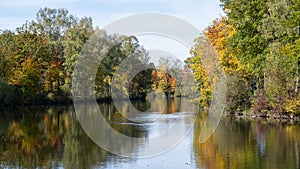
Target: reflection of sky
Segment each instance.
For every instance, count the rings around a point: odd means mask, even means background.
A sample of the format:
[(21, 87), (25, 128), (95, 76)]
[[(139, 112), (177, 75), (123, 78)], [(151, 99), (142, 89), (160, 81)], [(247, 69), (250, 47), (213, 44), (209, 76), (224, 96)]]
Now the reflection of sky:
[[(184, 105), (185, 99), (181, 100), (176, 98), (168, 101), (167, 108), (161, 105), (164, 99), (162, 101), (158, 95), (151, 105), (151, 108), (145, 112), (140, 112), (134, 115), (135, 116), (130, 116), (130, 120), (135, 121), (140, 121), (140, 123), (134, 123), (130, 121), (127, 122), (118, 120), (112, 120), (113, 124), (120, 124), (124, 127), (131, 127), (135, 129), (139, 129), (144, 128), (141, 130), (146, 131), (147, 135), (140, 137), (136, 143), (135, 141), (133, 153), (127, 155), (131, 155), (134, 157), (139, 157), (143, 158), (148, 157), (155, 157), (160, 154), (164, 153), (170, 149), (172, 149), (184, 139), (190, 131), (192, 129), (195, 118), (195, 114), (189, 111), (185, 108), (177, 105)], [(127, 108), (122, 110), (123, 111), (127, 112), (131, 110)], [(194, 106), (189, 105), (190, 108)], [(126, 115), (122, 117), (127, 117)], [(125, 139), (122, 141), (125, 142)]]
[(136, 159), (136, 161), (134, 161), (128, 160), (131, 158), (124, 158), (120, 157), (119, 161), (112, 162), (106, 164), (105, 168), (109, 169), (120, 168), (125, 169), (142, 168), (161, 169), (159, 168), (185, 169), (196, 168), (195, 163), (195, 158), (193, 152), (193, 129), (178, 145), (169, 151), (166, 152), (157, 156), (151, 158), (141, 159)]

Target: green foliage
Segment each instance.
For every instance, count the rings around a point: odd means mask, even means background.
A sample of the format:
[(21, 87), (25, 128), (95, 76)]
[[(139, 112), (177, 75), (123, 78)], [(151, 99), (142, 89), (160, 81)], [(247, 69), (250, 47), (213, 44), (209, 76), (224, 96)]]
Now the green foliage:
[[(296, 44), (299, 37), (297, 34), (297, 28), (299, 25), (299, 1), (277, 0), (248, 1), (244, 0), (221, 0), (223, 8), (228, 17), (227, 23), (235, 28), (235, 32), (232, 36), (228, 38), (228, 42), (226, 48), (231, 55), (235, 56), (238, 60), (250, 74), (245, 76), (240, 76), (239, 72), (235, 71), (239, 76), (244, 78), (245, 84), (251, 84), (251, 88), (246, 88), (252, 96), (248, 97), (252, 103), (253, 109), (260, 113), (277, 114), (288, 112), (292, 112), (290, 106), (296, 103), (287, 100), (294, 99), (297, 94), (295, 88), (298, 88), (295, 82), (298, 77), (298, 73), (297, 65), (299, 56), (298, 47)], [(233, 81), (231, 84), (237, 83)]]
[[(95, 43), (104, 44), (102, 53), (104, 53), (104, 58), (99, 67), (95, 80), (95, 91), (98, 98), (107, 98), (111, 97), (111, 80), (113, 76), (117, 76), (114, 72), (118, 69), (118, 65), (127, 57), (134, 55), (136, 61), (140, 60), (145, 65), (149, 64), (147, 52), (140, 46), (136, 37), (130, 36), (108, 35), (103, 31), (93, 27), (92, 19), (87, 17), (78, 18), (71, 14), (65, 9), (59, 9), (43, 8), (38, 11), (36, 21), (27, 22), (13, 31), (0, 31), (0, 81), (6, 85), (18, 87), (24, 99), (25, 103), (33, 103), (41, 98), (54, 102), (66, 99), (71, 95), (71, 84), (75, 65), (82, 48), (96, 31), (102, 32), (104, 36)], [(133, 97), (144, 96), (151, 88), (151, 71), (143, 71), (135, 77), (133, 81), (129, 81), (125, 76), (121, 75), (123, 84), (130, 84), (132, 91), (125, 91)], [(89, 58), (79, 58), (84, 60)], [(5, 101), (2, 98), (1, 103)]]
[(265, 62), (265, 58), (264, 51), (267, 46), (267, 42), (259, 30), (259, 27), (262, 23), (263, 16), (267, 13), (267, 0), (251, 0), (253, 1), (245, 0), (220, 0), (223, 4), (223, 10), (227, 13), (228, 17), (228, 23), (235, 28), (236, 32), (229, 40), (230, 48), (232, 54), (236, 56), (243, 65), (245, 65), (246, 69), (254, 78), (259, 88), (263, 88), (263, 69)]
[[(187, 60), (193, 70), (198, 83), (201, 94), (200, 99), (206, 103), (201, 105), (204, 107), (209, 105), (211, 88), (209, 80), (213, 79), (209, 73), (209, 67), (216, 63), (220, 65), (227, 75), (227, 110), (231, 112), (242, 111), (250, 108), (263, 115), (290, 113), (298, 114), (298, 99), (299, 81), (300, 63), (300, 42), (299, 38), (300, 32), (300, 21), (299, 17), (300, 5), (299, 1), (295, 0), (254, 0), (250, 1), (244, 0), (221, 0), (223, 9), (227, 16), (216, 20), (206, 29), (205, 36), (200, 38), (202, 42), (207, 41), (214, 49), (217, 54), (217, 62), (205, 62), (202, 60), (210, 55), (203, 51), (209, 51), (207, 47), (200, 46), (199, 41), (193, 49), (193, 56)], [(207, 63), (210, 65), (203, 65), (203, 63)]]
[(64, 50), (64, 54), (63, 56), (64, 60), (63, 64), (66, 76), (64, 80), (63, 90), (68, 93), (70, 93), (71, 87), (71, 76), (74, 70), (75, 62), (77, 57), (83, 46), (90, 37), (94, 32), (92, 23), (92, 19), (90, 18), (85, 17), (80, 20), (79, 21), (75, 20), (72, 26), (67, 30), (63, 39), (62, 42)]
[(8, 78), (9, 74), (8, 70), (10, 70), (12, 55), (11, 44), (13, 43), (13, 39), (14, 33), (10, 31), (2, 31), (0, 35), (0, 72), (0, 76), (1, 82), (5, 83), (6, 85), (8, 82)]
[(32, 60), (32, 58), (28, 58), (22, 65), (23, 68), (21, 74), (20, 85), (22, 86), (22, 90), (25, 95), (34, 95), (38, 92), (40, 91), (39, 86), (40, 78), (41, 74), (40, 72), (39, 65)]
[[(101, 48), (107, 48), (108, 51), (104, 53), (103, 59), (100, 64), (98, 69), (97, 74), (95, 81), (95, 86), (97, 93), (99, 99), (107, 98), (111, 98), (112, 87), (119, 92), (116, 94), (120, 94), (120, 98), (124, 96), (124, 95), (128, 95), (133, 98), (144, 96), (151, 88), (152, 81), (151, 74), (150, 70), (140, 72), (132, 78), (131, 73), (135, 72), (135, 69), (145, 67), (150, 64), (149, 61), (149, 57), (147, 53), (143, 47), (139, 45), (137, 38), (133, 36), (111, 36), (105, 35), (106, 39), (103, 39), (105, 45)], [(112, 86), (113, 77), (115, 81), (114, 86)], [(125, 87), (129, 85), (129, 90)], [(119, 73), (118, 70), (122, 70)], [(128, 60), (125, 61), (126, 57)], [(118, 67), (121, 65), (123, 67)]]

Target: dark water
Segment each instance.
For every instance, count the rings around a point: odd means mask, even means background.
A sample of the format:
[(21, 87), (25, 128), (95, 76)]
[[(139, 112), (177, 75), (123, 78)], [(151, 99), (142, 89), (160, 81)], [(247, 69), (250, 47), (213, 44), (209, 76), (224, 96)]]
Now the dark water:
[[(300, 125), (295, 123), (255, 120), (251, 120), (224, 118), (214, 134), (207, 142), (200, 144), (198, 140), (206, 115), (202, 113), (198, 114), (195, 125), (191, 131), (183, 141), (171, 150), (153, 157), (144, 159), (124, 157), (116, 155), (102, 149), (89, 138), (83, 130), (76, 117), (73, 106), (57, 106), (55, 107), (42, 107), (28, 108), (4, 110), (0, 112), (0, 168), (115, 168), (176, 168), (180, 169), (185, 168), (207, 168), (211, 169), (228, 168), (262, 168), (279, 169), (300, 168), (299, 156), (300, 136)], [(148, 123), (133, 123), (123, 118), (122, 113), (118, 113), (112, 104), (105, 103), (99, 105), (106, 119), (114, 129), (129, 136), (146, 139), (157, 136), (162, 127), (171, 122), (174, 117), (178, 117), (178, 101), (170, 99), (169, 108), (158, 117), (165, 120), (159, 120), (150, 124)], [(137, 151), (142, 151), (141, 145), (134, 145), (124, 144), (122, 149)], [(135, 102), (134, 105), (139, 109), (145, 109), (148, 105), (144, 102)], [(182, 127), (190, 126), (190, 122), (186, 120), (187, 116), (180, 116), (182, 123)], [(170, 134), (170, 139), (174, 138)]]

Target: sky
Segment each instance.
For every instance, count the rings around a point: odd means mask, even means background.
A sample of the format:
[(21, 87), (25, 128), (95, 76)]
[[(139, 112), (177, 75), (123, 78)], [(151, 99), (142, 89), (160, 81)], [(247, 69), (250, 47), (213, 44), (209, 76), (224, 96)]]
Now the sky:
[[(47, 7), (54, 8), (64, 8), (68, 10), (70, 14), (72, 14), (80, 18), (85, 16), (92, 17), (94, 25), (102, 28), (114, 21), (115, 21), (121, 18), (135, 14), (144, 13), (160, 13), (174, 16), (189, 22), (202, 32), (213, 20), (224, 14), (219, 6), (220, 5), (219, 0), (0, 0), (0, 30), (4, 30), (6, 29), (13, 30), (27, 21), (35, 20), (37, 11), (41, 8)], [(146, 49), (156, 49), (165, 50), (175, 55), (183, 60), (188, 56), (189, 50), (173, 40), (167, 39), (164, 37), (137, 37)]]

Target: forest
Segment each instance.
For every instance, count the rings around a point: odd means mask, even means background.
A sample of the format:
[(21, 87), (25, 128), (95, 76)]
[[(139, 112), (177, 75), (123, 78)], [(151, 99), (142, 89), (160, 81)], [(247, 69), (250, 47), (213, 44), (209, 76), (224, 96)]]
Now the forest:
[[(0, 81), (0, 102), (2, 106), (33, 105), (62, 104), (72, 102), (71, 92), (74, 67), (83, 47), (93, 34), (101, 33), (101, 37), (97, 43), (105, 44), (104, 48), (108, 48), (101, 63), (98, 67), (94, 85), (96, 98), (99, 100), (111, 100), (111, 85), (112, 77), (119, 77), (122, 83), (130, 83), (130, 91), (121, 91), (129, 94), (131, 99), (142, 99), (154, 88), (166, 93), (174, 93), (175, 79), (166, 72), (158, 72), (154, 69), (145, 70), (137, 74), (130, 82), (121, 75), (115, 73), (120, 63), (127, 57), (132, 56), (134, 61), (139, 61), (141, 66), (153, 66), (149, 61), (149, 57), (147, 52), (139, 43), (137, 38), (133, 36), (113, 35), (107, 35), (105, 31), (93, 26), (92, 18), (87, 17), (79, 18), (70, 14), (67, 9), (57, 9), (43, 8), (38, 11), (36, 15), (36, 21), (27, 22), (15, 30), (5, 30), (1, 31), (0, 40)], [(161, 64), (167, 61), (165, 57), (160, 59)], [(82, 58), (87, 60), (89, 58)]]
[[(181, 71), (186, 71), (189, 67), (194, 74), (200, 94), (200, 107), (206, 111), (209, 107), (212, 97), (212, 87), (218, 79), (210, 75), (207, 71), (211, 65), (215, 65), (224, 71), (227, 85), (226, 112), (233, 113), (258, 114), (262, 116), (279, 115), (287, 115), (296, 116), (300, 114), (299, 78), (300, 60), (300, 0), (220, 0), (221, 6), (225, 14), (211, 22), (199, 37), (195, 39), (196, 44), (190, 51), (191, 55), (186, 61)], [(96, 98), (100, 100), (109, 100), (111, 96), (111, 81), (120, 63), (127, 57), (131, 55), (142, 56), (144, 66), (151, 66), (147, 52), (139, 43), (138, 39), (134, 36), (108, 35), (101, 29), (93, 25), (92, 18), (88, 17), (79, 18), (69, 13), (67, 9), (58, 9), (42, 8), (37, 12), (35, 21), (26, 21), (22, 26), (12, 30), (1, 30), (0, 35), (0, 102), (1, 106), (34, 105), (71, 102), (72, 76), (77, 58), (82, 48), (95, 32), (103, 32), (101, 43), (111, 44), (104, 59), (99, 66), (94, 85)], [(144, 98), (146, 94), (156, 89), (167, 94), (174, 95), (176, 89), (180, 88), (182, 82), (177, 78), (170, 75), (169, 71), (174, 71), (176, 65), (159, 72), (154, 69), (145, 70), (136, 75), (133, 80), (129, 82), (124, 77), (124, 83), (130, 83), (130, 91), (122, 91), (129, 94), (131, 98), (138, 99)], [(203, 60), (208, 56), (214, 58), (210, 64), (204, 64)], [(167, 60), (163, 58), (159, 61), (162, 65)]]
[(262, 116), (270, 116), (291, 115), (292, 118), (300, 113), (299, 83), (300, 49), (300, 0), (221, 0), (221, 7), (226, 15), (214, 20), (206, 29), (200, 37), (196, 39), (196, 44), (191, 51), (191, 57), (185, 61), (193, 71), (200, 90), (200, 103), (203, 108), (208, 108), (211, 99), (212, 89), (215, 79), (208, 74), (207, 70), (209, 65), (203, 63), (203, 59), (209, 55), (215, 59), (215, 63), (225, 72), (227, 87), (226, 111), (230, 113), (255, 114)]

